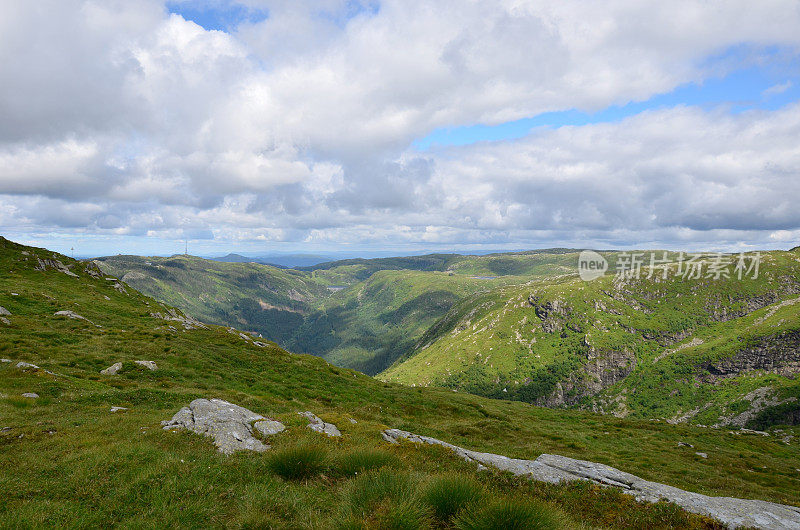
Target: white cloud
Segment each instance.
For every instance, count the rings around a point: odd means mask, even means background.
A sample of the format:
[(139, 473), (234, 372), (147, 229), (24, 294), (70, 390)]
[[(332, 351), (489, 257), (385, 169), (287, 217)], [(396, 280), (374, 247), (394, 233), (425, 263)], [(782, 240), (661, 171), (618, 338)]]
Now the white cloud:
[[(721, 73), (708, 59), (734, 46), (800, 48), (800, 7), (793, 1), (707, 3), (687, 0), (649, 5), (619, 0), (601, 3), (525, 1), (473, 2), (446, 0), (418, 3), (390, 0), (355, 14), (347, 1), (300, 2), (248, 0), (245, 5), (269, 11), (266, 21), (242, 24), (232, 34), (207, 30), (167, 11), (161, 1), (7, 1), (0, 16), (0, 226), (43, 232), (67, 229), (88, 234), (120, 233), (178, 237), (185, 231), (228, 240), (401, 243), (411, 241), (464, 244), (601, 240), (611, 243), (702, 240), (712, 231), (727, 241), (776, 241), (769, 234), (798, 229), (800, 221), (788, 199), (798, 196), (798, 106), (770, 113), (728, 114), (689, 108), (647, 112), (623, 122), (539, 131), (521, 140), (445, 149), (422, 155), (408, 148), (412, 141), (439, 127), (501, 122), (572, 107), (590, 111), (649, 97)], [(768, 90), (770, 95), (790, 87), (784, 83)]]

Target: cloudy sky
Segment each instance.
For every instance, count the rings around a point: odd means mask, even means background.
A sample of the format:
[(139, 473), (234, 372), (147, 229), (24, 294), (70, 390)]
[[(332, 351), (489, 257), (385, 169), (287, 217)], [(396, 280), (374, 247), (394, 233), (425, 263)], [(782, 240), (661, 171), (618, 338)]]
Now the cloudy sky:
[(556, 246), (730, 250), (791, 247), (800, 243), (800, 3), (796, 0), (689, 1), (387, 0), (203, 0), (198, 2), (145, 0), (3, 0), (0, 10), (0, 234), (15, 240), (81, 255), (120, 253), (170, 254), (182, 250), (186, 238), (192, 253), (323, 251), (349, 252), (518, 249)]

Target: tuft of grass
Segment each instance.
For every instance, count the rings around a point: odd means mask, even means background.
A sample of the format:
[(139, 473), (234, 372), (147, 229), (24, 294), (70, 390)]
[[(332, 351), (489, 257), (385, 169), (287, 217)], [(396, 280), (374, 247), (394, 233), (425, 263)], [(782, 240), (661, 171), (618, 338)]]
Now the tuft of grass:
[(300, 445), (281, 449), (272, 454), (269, 459), (269, 467), (272, 472), (286, 480), (304, 480), (318, 475), (327, 468), (328, 454), (324, 448), (314, 445)]
[(555, 529), (563, 527), (561, 514), (557, 510), (539, 502), (526, 502), (504, 499), (473, 510), (466, 510), (456, 518), (454, 527), (459, 530), (520, 530)]
[(423, 501), (430, 507), (435, 518), (440, 522), (447, 523), (462, 510), (471, 505), (478, 503), (485, 495), (484, 488), (474, 479), (468, 476), (457, 474), (435, 477), (425, 488), (422, 497)]
[(389, 516), (392, 508), (404, 503), (410, 503), (420, 508), (420, 512), (424, 511), (418, 501), (417, 480), (410, 474), (387, 469), (367, 473), (356, 478), (345, 492), (345, 499), (344, 506), (351, 516), (365, 518), (374, 517), (378, 514)]
[(353, 450), (343, 454), (336, 459), (335, 470), (340, 474), (346, 476), (353, 476), (361, 474), (367, 471), (378, 469), (394, 463), (397, 458), (383, 450), (371, 449)]

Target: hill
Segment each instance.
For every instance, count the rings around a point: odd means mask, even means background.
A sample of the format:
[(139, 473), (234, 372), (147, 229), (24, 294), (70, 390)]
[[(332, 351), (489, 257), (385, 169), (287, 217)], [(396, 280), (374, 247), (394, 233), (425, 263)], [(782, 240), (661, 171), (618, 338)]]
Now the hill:
[(472, 256), (441, 254), (408, 257), (342, 260), (294, 270), (253, 263), (229, 263), (184, 256), (165, 258), (128, 256), (113, 256), (95, 260), (102, 270), (152, 297), (179, 308), (202, 321), (250, 330), (293, 350), (320, 356), (339, 366), (357, 369), (373, 376), (409, 354), (412, 347), (427, 329), (459, 300), (492, 287), (574, 272), (578, 254), (564, 249), (549, 251)]
[[(462, 516), (484, 517), (510, 506), (514, 514), (529, 514), (550, 527), (681, 528), (718, 528), (714, 523), (665, 504), (641, 504), (618, 491), (580, 483), (553, 485), (534, 483), (489, 469), (481, 473), (446, 450), (402, 444), (394, 447), (381, 440), (380, 432), (388, 426), (437, 437), (474, 449), (527, 458), (546, 452), (607, 463), (646, 478), (699, 492), (800, 504), (800, 460), (796, 439), (784, 443), (778, 436), (733, 436), (722, 430), (593, 415), (585, 411), (544, 409), (444, 390), (405, 387), (378, 381), (311, 356), (297, 355), (227, 328), (201, 325), (173, 309), (99, 273), (92, 264), (0, 239), (0, 355), (13, 362), (0, 362), (0, 518), (7, 527), (193, 527), (204, 526), (320, 528), (341, 527), (385, 527), (402, 520), (406, 527), (453, 527), (436, 492), (473, 491), (488, 501), (463, 508)], [(161, 423), (195, 398), (222, 398), (285, 423), (287, 430), (266, 440), (273, 446), (267, 453), (241, 452), (225, 458), (201, 435), (162, 431)], [(340, 427), (343, 437), (329, 439), (307, 429), (298, 411), (310, 410)], [(118, 361), (123, 364), (116, 376), (99, 373)], [(156, 371), (133, 363), (137, 360), (153, 361)]]
[[(608, 275), (587, 283), (573, 276), (500, 288), (463, 300), (431, 328), (417, 344), (409, 358), (385, 371), (380, 378), (407, 384), (443, 386), (489, 396), (517, 399), (549, 406), (575, 406), (626, 416), (757, 427), (778, 423), (797, 423), (800, 407), (798, 340), (800, 333), (800, 262), (797, 252), (771, 252), (762, 255), (758, 277), (742, 276), (687, 278), (679, 274), (675, 261), (651, 276), (646, 268), (639, 279)], [(709, 271), (711, 257), (695, 263)]]

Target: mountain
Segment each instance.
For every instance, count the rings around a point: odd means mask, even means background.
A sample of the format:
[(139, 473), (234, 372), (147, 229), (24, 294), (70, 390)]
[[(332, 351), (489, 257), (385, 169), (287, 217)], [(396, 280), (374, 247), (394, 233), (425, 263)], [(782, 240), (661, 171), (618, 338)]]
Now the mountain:
[[(552, 407), (574, 406), (624, 416), (761, 428), (776, 423), (800, 424), (800, 252), (762, 253), (758, 275), (685, 278), (674, 261), (651, 276), (646, 267), (639, 279), (608, 275), (587, 283), (573, 276), (499, 288), (467, 298), (455, 306), (418, 341), (410, 355), (381, 374), (381, 379), (413, 385), (442, 386), (488, 396), (522, 400)], [(708, 271), (715, 258), (708, 257), (694, 263)]]
[(250, 330), (293, 350), (320, 356), (340, 366), (354, 368), (371, 375), (381, 371), (409, 353), (414, 344), (428, 328), (462, 298), (501, 285), (574, 272), (578, 254), (565, 250), (475, 256), (440, 254), (393, 258), (349, 259), (293, 270), (252, 263), (230, 263), (185, 256), (167, 258), (124, 256), (101, 257), (96, 262), (102, 270), (156, 299), (175, 306), (203, 321)]
[[(531, 459), (544, 452), (606, 463), (648, 479), (707, 494), (754, 498), (800, 505), (800, 463), (795, 426), (764, 436), (691, 426), (602, 416), (579, 410), (555, 410), (439, 389), (413, 388), (381, 382), (351, 370), (334, 367), (317, 357), (294, 354), (235, 330), (200, 323), (100, 271), (90, 262), (79, 262), (47, 250), (22, 246), (0, 238), (0, 457), (0, 519), (3, 527), (138, 527), (385, 528), (402, 521), (409, 528), (453, 528), (447, 509), (456, 491), (483, 502), (455, 505), (463, 519), (496, 516), (505, 527), (522, 519), (551, 528), (602, 527), (637, 528), (720, 528), (717, 522), (687, 513), (668, 503), (642, 504), (613, 488), (601, 488), (587, 483), (545, 484), (512, 477), (491, 468), (481, 472), (446, 449), (410, 444), (391, 445), (380, 438), (387, 426), (432, 436), (472, 449)], [(245, 451), (226, 457), (218, 453), (209, 437), (163, 430), (161, 424), (196, 398), (221, 398), (284, 423), (286, 431), (264, 439), (273, 447), (264, 453)], [(308, 410), (337, 425), (344, 436), (330, 439), (306, 428), (307, 420), (296, 413)], [(114, 376), (99, 373), (119, 361), (121, 368)], [(155, 362), (155, 371), (134, 361)]]
[(214, 261), (237, 263), (259, 263), (284, 268), (294, 268), (311, 266), (330, 261), (330, 257), (307, 254), (292, 254), (270, 255), (251, 257), (231, 253), (224, 256), (207, 258)]

